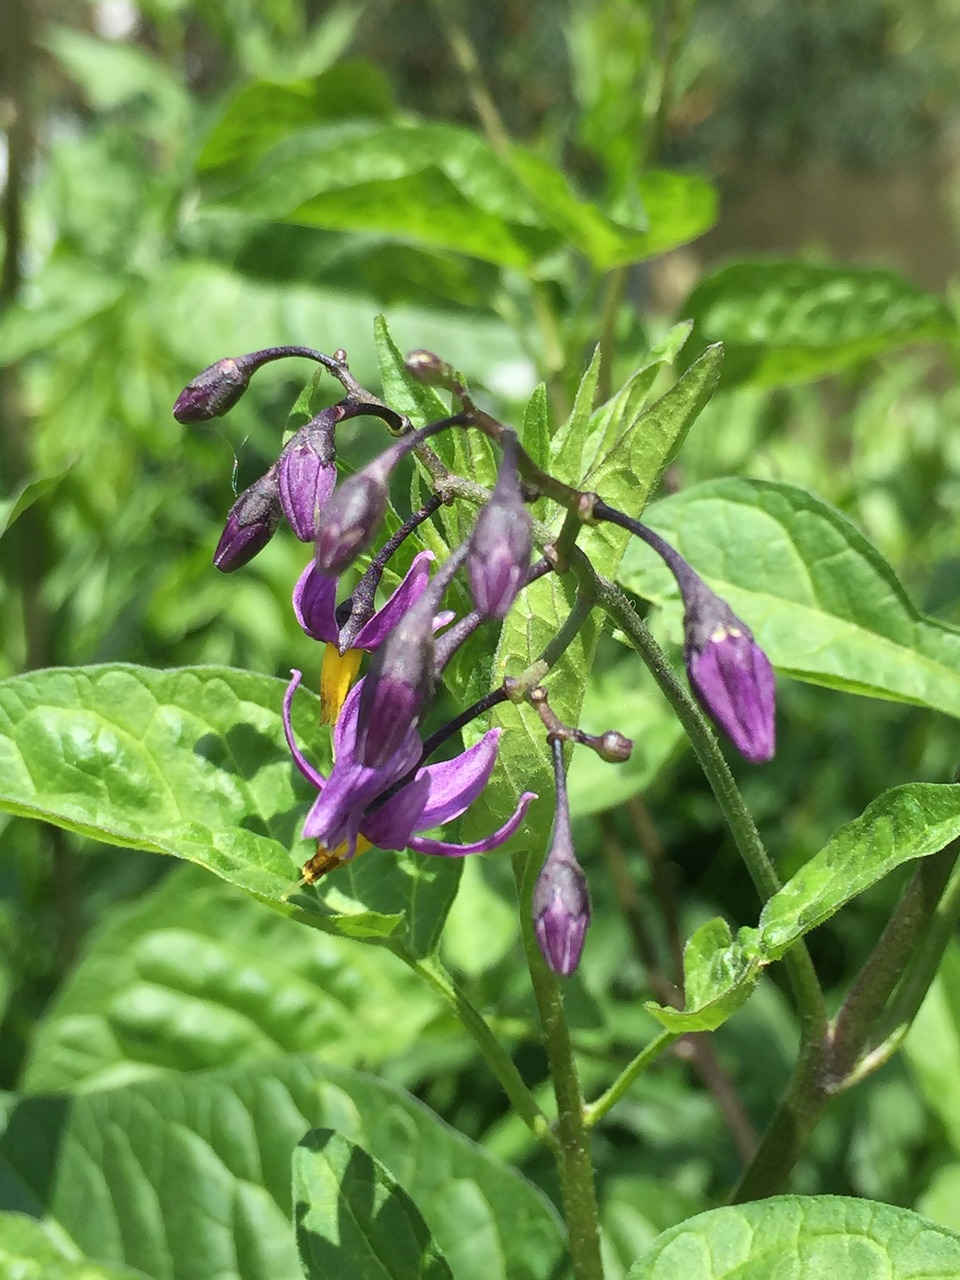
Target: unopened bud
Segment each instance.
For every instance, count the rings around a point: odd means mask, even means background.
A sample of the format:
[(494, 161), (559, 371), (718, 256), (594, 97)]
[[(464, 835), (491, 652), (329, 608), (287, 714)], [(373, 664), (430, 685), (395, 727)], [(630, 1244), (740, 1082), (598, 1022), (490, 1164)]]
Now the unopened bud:
[(240, 494), (230, 511), (213, 558), (214, 565), (223, 572), (231, 572), (243, 566), (256, 556), (274, 534), (281, 518), (281, 510), (276, 466), (272, 468)]
[(591, 915), (589, 892), (583, 871), (575, 859), (557, 856), (552, 849), (538, 878), (533, 897), (533, 917), (539, 947), (550, 968), (561, 976), (570, 976), (579, 964)]
[(334, 491), (318, 519), (316, 533), (316, 561), (322, 572), (336, 577), (350, 566), (356, 558), (373, 543), (385, 513), (387, 504), (390, 450), (384, 455), (342, 482)]
[(745, 625), (722, 600), (714, 596), (715, 607), (701, 599), (696, 610), (688, 611), (685, 620), (685, 655), (690, 682), (704, 709), (748, 761), (758, 764), (770, 760), (775, 752), (775, 678), (770, 662)]
[(412, 727), (416, 727), (432, 697), (434, 688), (433, 594), (417, 602), (393, 629), (376, 652), (364, 683), (358, 714), (357, 729), (358, 756), (363, 764), (373, 768), (382, 767), (395, 753)]
[(516, 466), (517, 442), (513, 431), (504, 434), (504, 454), (497, 482), (489, 502), (480, 512), (472, 535), (467, 565), (474, 602), (482, 616), (499, 620), (505, 618), (519, 590), (525, 584), (532, 548), (532, 530), (530, 517), (522, 499)]
[(306, 543), (315, 539), (318, 518), (333, 492), (336, 482), (334, 426), (341, 416), (336, 407), (323, 411), (298, 431), (287, 443), (278, 461), (279, 494), (284, 514), (297, 538)]
[(617, 731), (609, 730), (590, 741), (591, 745), (601, 759), (609, 763), (622, 763), (629, 760), (633, 749), (633, 741)]
[(173, 407), (173, 417), (184, 425), (205, 421), (225, 415), (240, 399), (248, 387), (252, 370), (245, 367), (241, 359), (223, 358), (202, 371), (182, 390)]

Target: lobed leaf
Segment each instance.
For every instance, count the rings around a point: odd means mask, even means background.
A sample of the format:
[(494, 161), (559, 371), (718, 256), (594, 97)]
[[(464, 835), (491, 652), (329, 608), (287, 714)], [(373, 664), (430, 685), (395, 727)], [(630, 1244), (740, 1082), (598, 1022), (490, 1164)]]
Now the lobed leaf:
[[(794, 486), (749, 479), (725, 479), (704, 483), (657, 503), (649, 513), (650, 521), (749, 625), (776, 668), (797, 678), (866, 695), (904, 701), (960, 716), (960, 632), (921, 614), (912, 603), (889, 565), (846, 517), (817, 498)], [(677, 594), (672, 577), (653, 552), (635, 540), (626, 554), (619, 578), (627, 588), (649, 599), (665, 599)]]
[(789, 1276), (791, 1280), (821, 1280), (840, 1275), (863, 1280), (950, 1280), (960, 1272), (960, 1237), (908, 1210), (867, 1200), (838, 1196), (779, 1196), (758, 1202), (710, 1210), (664, 1232), (647, 1255), (631, 1268), (627, 1280), (769, 1280), (773, 1276)]
[(414, 1202), (380, 1162), (344, 1136), (328, 1129), (316, 1129), (307, 1134), (295, 1150), (293, 1160), (294, 1210), (300, 1257), (307, 1280), (325, 1280), (332, 1274), (346, 1274), (353, 1280), (452, 1280), (452, 1273)]
[(694, 321), (697, 344), (722, 339), (728, 353), (722, 383), (726, 388), (742, 383), (771, 386), (804, 381), (837, 372), (896, 347), (929, 339), (956, 340), (958, 326), (943, 300), (918, 288), (891, 271), (788, 261), (746, 261), (725, 266), (698, 283), (681, 308), (681, 314)]

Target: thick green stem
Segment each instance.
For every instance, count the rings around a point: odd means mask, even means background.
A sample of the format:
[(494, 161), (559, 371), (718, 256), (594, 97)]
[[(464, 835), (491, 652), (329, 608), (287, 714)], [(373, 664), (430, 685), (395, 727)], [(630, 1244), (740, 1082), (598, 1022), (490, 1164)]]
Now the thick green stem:
[(483, 1017), (460, 988), (434, 957), (408, 961), (415, 972), (422, 978), (453, 1008), (461, 1022), (473, 1037), (481, 1053), (516, 1110), (537, 1138), (556, 1151), (558, 1145), (548, 1119), (538, 1105), (513, 1062)]
[(531, 911), (532, 890), (538, 867), (536, 859), (528, 852), (514, 854), (514, 869), (520, 906), (522, 936), (541, 1024), (557, 1107), (556, 1135), (558, 1140), (556, 1154), (568, 1234), (572, 1270), (575, 1280), (604, 1280), (599, 1239), (599, 1218), (589, 1133), (585, 1119), (583, 1098), (559, 980), (547, 967), (539, 951), (534, 932)]

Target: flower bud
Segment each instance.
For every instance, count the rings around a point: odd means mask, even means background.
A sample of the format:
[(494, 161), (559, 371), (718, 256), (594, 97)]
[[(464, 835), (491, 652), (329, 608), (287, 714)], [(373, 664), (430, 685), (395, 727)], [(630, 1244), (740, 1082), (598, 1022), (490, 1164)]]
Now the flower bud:
[(179, 394), (173, 408), (173, 417), (182, 424), (191, 424), (208, 420), (225, 415), (237, 402), (247, 389), (253, 369), (244, 366), (242, 359), (223, 358), (200, 372)]
[(517, 443), (513, 431), (504, 434), (504, 452), (496, 486), (489, 502), (480, 512), (472, 535), (467, 567), (473, 599), (481, 616), (500, 620), (505, 618), (518, 592), (525, 583), (532, 547), (532, 531), (530, 517), (522, 499), (516, 465)]
[(770, 662), (745, 625), (722, 600), (714, 596), (715, 605), (711, 607), (705, 599), (699, 597), (697, 609), (688, 611), (685, 617), (685, 656), (690, 682), (704, 709), (749, 762), (760, 763), (771, 760), (775, 749), (775, 680)]
[(305, 543), (315, 539), (318, 518), (333, 492), (336, 482), (334, 426), (341, 416), (335, 407), (319, 414), (296, 433), (285, 446), (278, 461), (279, 494), (284, 514), (297, 538)]
[(350, 566), (356, 558), (373, 543), (386, 510), (388, 493), (387, 484), (391, 461), (390, 450), (378, 459), (342, 482), (334, 491), (318, 518), (316, 532), (316, 562), (323, 573), (336, 577)]
[(365, 766), (379, 768), (395, 753), (409, 731), (417, 726), (434, 690), (433, 593), (417, 602), (393, 629), (377, 651), (365, 680), (358, 713), (357, 732), (358, 757)]
[(631, 755), (634, 744), (632, 740), (615, 730), (609, 730), (591, 741), (591, 744), (599, 757), (607, 763), (623, 763), (629, 760)]
[(280, 521), (281, 513), (276, 467), (272, 468), (241, 493), (228, 514), (227, 521), (213, 557), (214, 566), (223, 572), (231, 572), (243, 566), (256, 556), (272, 537)]
[(562, 976), (568, 976), (574, 972), (580, 961), (591, 914), (589, 894), (585, 876), (576, 860), (557, 856), (552, 848), (535, 886), (533, 898), (533, 917), (539, 947), (550, 968)]

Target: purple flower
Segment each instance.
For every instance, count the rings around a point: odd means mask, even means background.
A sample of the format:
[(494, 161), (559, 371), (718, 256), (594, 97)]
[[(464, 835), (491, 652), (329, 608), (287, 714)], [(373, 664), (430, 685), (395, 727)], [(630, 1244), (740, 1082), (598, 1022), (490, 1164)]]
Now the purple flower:
[[(347, 622), (353, 618), (352, 601), (347, 601), (338, 609), (336, 602), (338, 579), (322, 572), (315, 561), (311, 561), (300, 577), (293, 593), (293, 604), (297, 619), (306, 634), (316, 640), (339, 646), (341, 633)], [(351, 638), (350, 648), (375, 651), (394, 627), (426, 590), (434, 557), (432, 552), (424, 551), (415, 556), (406, 575), (382, 608), (372, 613)], [(449, 620), (448, 615), (439, 615), (436, 624)]]
[[(310, 765), (295, 743), (290, 720), (290, 706), (302, 674), (295, 670), (284, 700), (283, 719), (286, 738), (297, 768), (320, 793), (308, 812), (303, 829), (304, 836), (318, 841), (318, 852), (304, 867), (304, 879), (309, 883), (369, 846), (397, 850), (408, 848), (420, 853), (457, 857), (498, 847), (516, 831), (534, 794), (524, 792), (512, 817), (499, 829), (481, 841), (463, 845), (416, 835), (459, 817), (483, 792), (495, 764), (500, 730), (492, 729), (476, 744), (450, 760), (417, 768), (423, 745), (415, 729), (409, 729), (390, 758), (377, 768), (361, 764), (357, 752), (357, 719), (364, 681), (360, 681), (349, 695), (334, 730), (334, 765), (327, 779)], [(412, 773), (386, 800), (384, 794)]]

